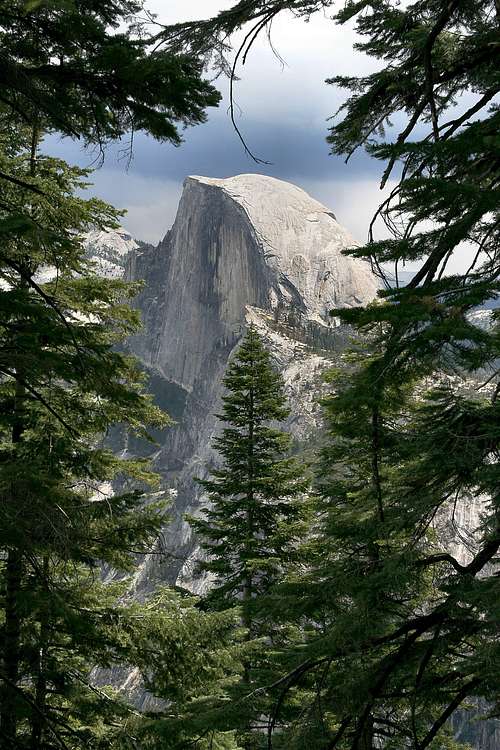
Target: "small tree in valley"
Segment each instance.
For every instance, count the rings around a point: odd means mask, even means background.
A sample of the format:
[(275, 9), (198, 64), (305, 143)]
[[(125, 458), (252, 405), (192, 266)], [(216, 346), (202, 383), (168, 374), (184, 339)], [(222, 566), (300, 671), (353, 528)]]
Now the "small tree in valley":
[[(201, 540), (201, 546), (208, 557), (199, 567), (215, 577), (214, 585), (207, 597), (208, 606), (218, 609), (241, 607), (246, 640), (263, 639), (274, 648), (286, 637), (271, 604), (271, 591), (293, 565), (306, 520), (304, 496), (308, 482), (302, 465), (290, 455), (291, 437), (276, 426), (289, 415), (281, 377), (271, 365), (270, 355), (257, 332), (251, 326), (223, 380), (226, 390), (221, 417), (226, 426), (213, 442), (223, 459), (221, 467), (213, 470), (210, 478), (200, 482), (208, 494), (211, 506), (204, 510), (204, 517), (189, 520)], [(248, 651), (244, 657), (244, 672), (240, 687), (246, 699), (238, 707), (237, 724), (243, 728), (238, 741), (246, 748), (260, 747), (265, 737), (258, 729), (269, 708), (267, 698), (262, 694), (252, 701), (247, 698), (249, 685), (275, 681), (277, 672), (269, 658), (269, 649), (260, 641), (256, 649)]]
[(223, 399), (224, 406), (220, 417), (226, 424), (221, 435), (213, 441), (223, 460), (222, 466), (212, 472), (211, 478), (200, 482), (207, 491), (211, 502), (202, 519), (190, 519), (191, 525), (201, 538), (201, 545), (208, 557), (199, 567), (215, 576), (215, 584), (209, 596), (210, 602), (218, 608), (228, 608), (240, 602), (243, 612), (243, 621), (250, 638), (259, 634), (257, 611), (259, 596), (265, 594), (279, 579), (293, 555), (295, 541), (301, 528), (300, 506), (307, 486), (303, 466), (289, 456), (291, 437), (277, 427), (289, 414), (281, 378), (271, 365), (270, 356), (255, 328), (250, 328), (224, 379), (227, 392)]

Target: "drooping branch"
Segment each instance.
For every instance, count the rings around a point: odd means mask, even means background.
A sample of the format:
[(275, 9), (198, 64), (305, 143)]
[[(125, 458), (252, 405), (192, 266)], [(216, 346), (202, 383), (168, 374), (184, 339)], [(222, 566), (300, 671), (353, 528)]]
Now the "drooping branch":
[(39, 708), (35, 701), (20, 687), (15, 683), (10, 680), (2, 673), (0, 673), (0, 680), (7, 684), (11, 690), (15, 691), (21, 698), (25, 702), (38, 714), (57, 742), (63, 750), (69, 750), (69, 746), (65, 742), (50, 720), (46, 713)]
[(261, 159), (253, 154), (247, 145), (245, 140), (241, 132), (236, 123), (235, 114), (234, 87), (234, 83), (236, 79), (236, 69), (240, 56), (244, 53), (243, 61), (244, 63), (249, 50), (256, 40), (261, 31), (272, 19), (280, 10), (276, 10), (266, 15), (255, 24), (246, 35), (237, 51), (231, 68), (230, 81), (230, 93), (229, 91), (230, 103), (229, 107), (231, 122), (236, 133), (244, 148), (246, 154), (254, 161), (259, 164), (269, 165), (271, 163)]
[(43, 289), (37, 283), (31, 274), (26, 272), (20, 265), (1, 255), (0, 259), (19, 274), (24, 281), (43, 299), (56, 314), (68, 331), (73, 343), (81, 368), (82, 372), (85, 370), (82, 355), (82, 351), (77, 341), (72, 327), (59, 307), (56, 303), (53, 297), (45, 293)]
[(0, 365), (0, 372), (12, 378), (28, 391), (34, 398), (42, 404), (73, 437), (78, 437), (79, 433), (70, 426), (66, 421), (49, 403), (39, 391), (32, 386), (23, 378), (17, 373), (7, 368), (3, 365)]
[(0, 178), (13, 184), (17, 186), (35, 193), (40, 195), (46, 197), (45, 193), (37, 187), (31, 183), (21, 180), (10, 175), (0, 170)]

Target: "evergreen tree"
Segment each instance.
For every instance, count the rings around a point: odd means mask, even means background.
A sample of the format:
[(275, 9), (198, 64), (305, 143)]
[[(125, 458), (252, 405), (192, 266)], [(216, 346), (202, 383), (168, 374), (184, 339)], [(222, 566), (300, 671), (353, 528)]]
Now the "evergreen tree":
[(166, 588), (157, 592), (146, 604), (146, 618), (128, 658), (140, 669), (147, 691), (163, 702), (145, 715), (129, 718), (129, 733), (135, 737), (141, 750), (178, 750), (194, 745), (202, 750), (242, 750), (234, 730), (234, 718), (229, 701), (240, 678), (242, 665), (247, 649), (241, 637), (237, 611), (207, 612), (201, 608), (202, 602), (190, 596), (181, 596)]
[[(140, 23), (141, 2), (40, 2), (0, 2), (1, 73), (0, 120), (0, 235), (3, 241), (0, 256), (0, 439), (1, 549), (0, 735), (3, 748), (108, 746), (118, 717), (128, 712), (89, 684), (91, 667), (127, 662), (128, 632), (136, 618), (117, 602), (118, 592), (99, 583), (98, 566), (103, 563), (119, 571), (130, 569), (134, 553), (147, 552), (156, 537), (163, 516), (158, 505), (144, 506), (144, 490), (154, 479), (144, 463), (115, 456), (101, 441), (110, 427), (118, 422), (147, 438), (146, 424), (164, 426), (165, 418), (143, 392), (142, 375), (135, 361), (116, 350), (116, 345), (137, 329), (138, 320), (127, 304), (136, 289), (121, 282), (96, 278), (84, 259), (82, 235), (89, 228), (114, 226), (119, 214), (101, 201), (76, 198), (88, 173), (39, 153), (44, 134), (53, 130), (98, 146), (102, 157), (106, 143), (126, 135), (143, 129), (162, 141), (181, 142), (177, 126), (203, 122), (205, 107), (218, 104), (219, 94), (203, 79), (197, 58), (159, 50), (148, 31), (152, 26)], [(98, 488), (118, 476), (124, 492), (109, 497)]]
[(282, 574), (288, 560), (293, 554), (300, 517), (299, 510), (307, 484), (302, 466), (292, 457), (287, 456), (291, 441), (290, 436), (273, 425), (282, 421), (289, 415), (281, 378), (271, 365), (270, 356), (256, 330), (251, 326), (224, 378), (223, 410), (219, 417), (225, 424), (220, 436), (215, 438), (214, 446), (223, 458), (222, 466), (212, 471), (212, 478), (200, 482), (208, 494), (210, 506), (203, 511), (204, 518), (191, 518), (190, 523), (200, 539), (202, 549), (207, 553), (207, 559), (200, 563), (200, 569), (214, 575), (215, 581), (208, 598), (213, 605), (223, 609), (241, 601), (244, 623), (251, 636), (259, 630), (254, 615), (254, 602), (267, 591)]
[[(180, 144), (179, 125), (196, 124), (205, 121), (205, 109), (218, 103), (220, 96), (211, 84), (202, 78), (202, 66), (196, 56), (172, 52), (156, 38), (157, 27), (142, 0), (1, 0), (0, 18), (2, 106), (15, 121), (30, 126), (39, 121), (41, 127), (103, 147), (110, 141), (144, 130), (159, 140)], [(9, 173), (2, 173), (1, 179), (9, 179)]]
[[(418, 748), (421, 737), (431, 747), (460, 747), (447, 737), (448, 727), (439, 719), (442, 706), (455, 701), (456, 681), (450, 679), (450, 648), (467, 649), (471, 634), (463, 616), (450, 631), (443, 627), (440, 609), (441, 599), (434, 577), (425, 562), (430, 559), (443, 560), (441, 542), (431, 527), (432, 505), (424, 513), (427, 478), (434, 492), (432, 477), (425, 477), (417, 471), (416, 445), (422, 437), (421, 421), (426, 402), (422, 391), (419, 405), (412, 403), (415, 394), (407, 382), (380, 389), (382, 363), (376, 354), (359, 345), (344, 367), (330, 375), (335, 391), (323, 401), (327, 434), (317, 471), (316, 531), (308, 550), (310, 567), (305, 577), (288, 591), (289, 616), (309, 622), (298, 655), (304, 667), (302, 678), (318, 677), (309, 697), (302, 691), (304, 710), (299, 721), (292, 722), (287, 729), (287, 745), (293, 747), (314, 746), (348, 748)], [(414, 480), (420, 487), (420, 494), (408, 504), (408, 487)], [(431, 637), (422, 634), (431, 629)]]
[[(102, 202), (74, 197), (86, 173), (23, 148), (20, 136), (17, 154), (2, 153), (14, 175), (29, 175), (40, 189), (38, 193), (12, 185), (3, 193), (4, 202), (30, 217), (30, 225), (19, 235), (17, 226), (5, 233), (2, 249), (2, 272), (0, 340), (0, 388), (1, 604), (0, 731), (4, 747), (47, 747), (68, 732), (77, 731), (70, 716), (75, 709), (68, 696), (82, 693), (74, 687), (86, 679), (88, 696), (91, 652), (98, 664), (111, 657), (113, 636), (104, 638), (105, 624), (111, 620), (113, 594), (91, 584), (100, 560), (120, 570), (130, 568), (133, 552), (147, 551), (158, 532), (162, 516), (157, 506), (142, 507), (142, 488), (155, 480), (144, 463), (116, 456), (101, 442), (110, 425), (119, 422), (146, 436), (146, 424), (163, 425), (167, 419), (142, 391), (142, 375), (136, 362), (115, 350), (114, 345), (137, 329), (138, 319), (126, 303), (134, 290), (121, 282), (95, 278), (83, 259), (82, 234), (90, 226), (114, 223), (116, 213)], [(121, 474), (130, 475), (132, 483), (114, 498), (100, 493), (100, 486)], [(50, 280), (43, 284), (43, 271)]]
[[(165, 518), (163, 499), (151, 503), (150, 491), (158, 484), (146, 461), (112, 451), (105, 435), (115, 424), (148, 440), (148, 426), (161, 427), (169, 422), (144, 391), (144, 376), (136, 360), (123, 352), (123, 342), (139, 325), (138, 315), (128, 304), (137, 287), (115, 279), (98, 278), (84, 254), (84, 233), (88, 228), (114, 226), (119, 213), (99, 200), (75, 197), (85, 186), (87, 173), (32, 149), (28, 131), (17, 130), (16, 139), (3, 142), (0, 157), (22, 184), (29, 176), (37, 190), (9, 185), (2, 196), (10, 212), (30, 218), (21, 225), (5, 217), (0, 296), (0, 548), (0, 745), (10, 750), (44, 748), (136, 748), (136, 736), (152, 747), (165, 747), (165, 721), (159, 715), (149, 721), (112, 689), (95, 685), (95, 670), (137, 670), (143, 687), (176, 704), (167, 722), (172, 743), (197, 736), (198, 724), (186, 728), (185, 694), (206, 703), (216, 674), (222, 682), (237, 669), (227, 636), (234, 631), (233, 614), (203, 614), (191, 603), (165, 591), (139, 606), (126, 595), (138, 557), (152, 551)], [(103, 566), (112, 580), (100, 580)]]
[[(382, 404), (398, 384), (410, 388), (410, 401), (417, 405), (408, 430), (407, 452), (398, 471), (386, 482), (386, 504), (398, 512), (385, 518), (385, 538), (404, 541), (402, 550), (384, 573), (390, 590), (391, 577), (420, 579), (423, 570), (430, 585), (424, 601), (405, 601), (384, 641), (374, 652), (371, 694), (365, 701), (361, 720), (350, 722), (352, 747), (381, 703), (394, 707), (396, 696), (406, 704), (407, 714), (424, 718), (424, 727), (411, 727), (412, 737), (404, 739), (407, 728), (399, 725), (395, 740), (418, 749), (428, 747), (456, 708), (472, 696), (498, 701), (498, 684), (491, 672), (499, 667), (497, 581), (490, 566), (497, 559), (500, 542), (498, 523), (498, 353), (498, 316), (493, 312), (488, 330), (479, 326), (471, 312), (498, 296), (498, 142), (498, 108), (492, 101), (499, 88), (498, 66), (490, 55), (498, 26), (498, 7), (492, 3), (459, 2), (446, 4), (419, 1), (405, 9), (366, 3), (367, 13), (359, 17), (358, 27), (365, 40), (360, 47), (378, 59), (392, 62), (363, 80), (338, 78), (332, 81), (351, 89), (344, 120), (333, 128), (330, 139), (335, 151), (347, 153), (363, 142), (375, 157), (386, 161), (382, 185), (399, 164), (401, 178), (380, 211), (393, 235), (387, 240), (375, 241), (353, 254), (369, 259), (386, 282), (385, 304), (341, 315), (344, 320), (380, 333), (378, 355), (366, 367), (364, 377), (377, 386), (376, 402)], [(478, 495), (484, 498), (484, 516), (474, 533), (477, 542), (466, 560), (457, 560), (439, 537), (429, 544), (428, 531), (436, 518), (453, 518), (455, 504)], [(397, 138), (385, 143), (376, 140), (377, 129), (401, 108), (407, 113), (407, 123)], [(398, 268), (407, 261), (419, 262), (419, 269), (406, 288), (398, 284)], [(451, 265), (463, 251), (464, 241), (474, 248), (465, 271), (459, 274)], [(460, 115), (450, 109), (458, 95), (473, 93), (474, 99)], [(354, 5), (339, 14), (342, 23), (362, 10)], [(373, 624), (381, 625), (392, 603), (386, 604)], [(389, 281), (383, 263), (393, 263), (394, 282)], [(424, 135), (416, 129), (419, 122), (428, 124)], [(404, 408), (392, 418), (404, 422)], [(488, 379), (493, 384), (489, 397), (485, 389)], [(429, 377), (437, 384), (429, 391)]]
[[(304, 495), (308, 485), (302, 465), (289, 456), (291, 437), (277, 427), (289, 414), (281, 378), (271, 365), (270, 356), (256, 330), (250, 327), (224, 378), (225, 393), (220, 418), (225, 424), (221, 434), (213, 442), (223, 460), (222, 465), (211, 472), (211, 478), (201, 481), (210, 501), (201, 518), (191, 518), (190, 522), (207, 557), (198, 567), (213, 576), (213, 587), (205, 598), (210, 607), (223, 610), (237, 607), (241, 612), (247, 642), (256, 644), (247, 656), (240, 693), (247, 694), (251, 685), (263, 680), (274, 681), (279, 671), (267, 658), (268, 644), (278, 645), (286, 636), (280, 629), (279, 619), (274, 617), (269, 595), (277, 582), (283, 579), (295, 558), (298, 543), (305, 529)], [(251, 701), (244, 698), (237, 719), (243, 727), (240, 739), (244, 747), (257, 747), (264, 741), (262, 731), (248, 731), (261, 725), (267, 704), (262, 700)]]

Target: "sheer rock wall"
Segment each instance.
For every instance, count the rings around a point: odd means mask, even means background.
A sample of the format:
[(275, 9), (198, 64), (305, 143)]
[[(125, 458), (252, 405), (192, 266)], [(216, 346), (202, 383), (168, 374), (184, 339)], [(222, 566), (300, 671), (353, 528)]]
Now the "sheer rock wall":
[(134, 250), (129, 259), (129, 279), (144, 279), (145, 286), (137, 301), (144, 320), (144, 331), (131, 341), (131, 347), (154, 377), (181, 405), (176, 415), (177, 425), (169, 430), (153, 462), (175, 494), (171, 523), (161, 544), (170, 556), (153, 556), (143, 562), (136, 577), (138, 590), (147, 591), (159, 580), (181, 583), (197, 591), (206, 584), (192, 576), (194, 544), (183, 514), (196, 512), (200, 505), (200, 491), (192, 477), (203, 477), (214, 458), (209, 444), (217, 428), (216, 413), (220, 404), (221, 380), (231, 354), (238, 345), (251, 319), (271, 347), (274, 359), (284, 375), (292, 410), (288, 428), (298, 439), (304, 438), (318, 420), (315, 398), (323, 373), (335, 350), (341, 350), (347, 333), (328, 316), (333, 306), (350, 306), (366, 302), (376, 296), (377, 282), (366, 263), (343, 256), (341, 250), (354, 244), (354, 240), (338, 223), (331, 212), (294, 185), (261, 175), (243, 175), (223, 180), (195, 177), (187, 178), (174, 225), (156, 249)]

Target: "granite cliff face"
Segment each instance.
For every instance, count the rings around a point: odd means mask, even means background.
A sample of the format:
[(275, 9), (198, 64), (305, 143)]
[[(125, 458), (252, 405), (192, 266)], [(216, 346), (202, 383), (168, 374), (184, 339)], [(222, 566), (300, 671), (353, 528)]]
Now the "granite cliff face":
[(247, 304), (276, 314), (293, 311), (302, 318), (326, 326), (330, 325), (328, 312), (332, 307), (356, 305), (374, 297), (377, 285), (367, 265), (341, 256), (341, 250), (355, 243), (327, 209), (296, 187), (272, 178), (256, 175), (243, 175), (224, 180), (195, 177), (187, 178), (174, 226), (154, 252), (137, 254), (131, 264), (131, 278), (145, 278), (148, 290), (138, 301), (145, 318), (146, 330), (133, 346), (144, 360), (168, 378), (190, 391), (205, 365), (206, 352), (214, 347), (226, 346), (240, 336)]
[(217, 427), (215, 416), (220, 402), (221, 380), (229, 359), (251, 320), (265, 338), (284, 377), (292, 409), (288, 428), (297, 439), (303, 439), (317, 421), (315, 398), (326, 366), (344, 344), (345, 332), (329, 315), (329, 309), (366, 303), (376, 295), (377, 283), (366, 263), (343, 256), (340, 251), (355, 244), (352, 238), (338, 223), (331, 212), (296, 186), (262, 175), (242, 175), (227, 179), (187, 177), (174, 226), (156, 249), (133, 250), (129, 258), (129, 279), (144, 279), (145, 287), (138, 300), (145, 328), (130, 344), (149, 372), (153, 391), (177, 421), (154, 458), (155, 465), (175, 494), (172, 524), (165, 532), (162, 547), (173, 555), (145, 560), (137, 574), (138, 590), (149, 590), (160, 578), (198, 590), (206, 584), (191, 575), (196, 550), (183, 514), (197, 512), (201, 498), (193, 477), (202, 477), (213, 458), (209, 443)]
[[(322, 387), (324, 372), (340, 354), (350, 333), (329, 316), (329, 309), (367, 303), (376, 296), (378, 285), (367, 264), (342, 255), (342, 250), (356, 243), (338, 223), (331, 211), (293, 185), (265, 176), (251, 174), (225, 179), (187, 177), (174, 226), (156, 248), (138, 243), (123, 231), (91, 233), (87, 241), (89, 254), (101, 275), (116, 277), (125, 273), (130, 280), (143, 280), (144, 288), (137, 300), (145, 329), (129, 343), (149, 374), (149, 387), (159, 404), (176, 420), (176, 425), (157, 436), (159, 443), (151, 459), (172, 494), (171, 522), (158, 543), (157, 552), (140, 561), (135, 578), (135, 592), (140, 598), (162, 581), (180, 585), (198, 593), (210, 583), (192, 573), (199, 551), (183, 516), (187, 513), (196, 514), (205, 501), (193, 477), (204, 477), (216, 458), (209, 444), (218, 427), (216, 418), (221, 398), (221, 380), (229, 360), (251, 322), (261, 333), (283, 375), (292, 412), (286, 427), (301, 444), (312, 441), (320, 420), (316, 399)], [(479, 527), (482, 498), (462, 498), (450, 512), (444, 512), (436, 525), (444, 547), (465, 563), (473, 553), (476, 542), (473, 531)], [(473, 722), (463, 710), (454, 716), (454, 728), (460, 738), (486, 750), (500, 748), (500, 728), (493, 722)], [(111, 675), (144, 708), (152, 706), (134, 671)], [(130, 442), (125, 448), (134, 453), (147, 451), (145, 445)]]

